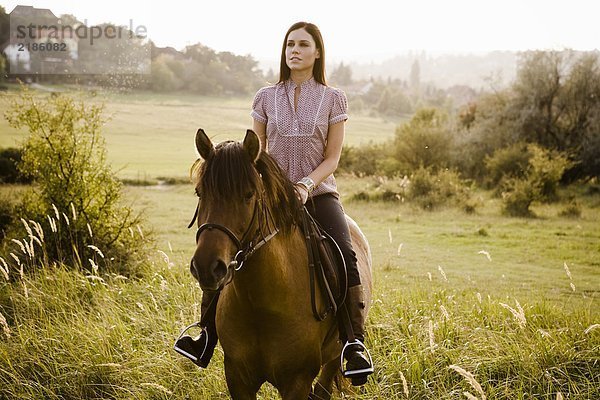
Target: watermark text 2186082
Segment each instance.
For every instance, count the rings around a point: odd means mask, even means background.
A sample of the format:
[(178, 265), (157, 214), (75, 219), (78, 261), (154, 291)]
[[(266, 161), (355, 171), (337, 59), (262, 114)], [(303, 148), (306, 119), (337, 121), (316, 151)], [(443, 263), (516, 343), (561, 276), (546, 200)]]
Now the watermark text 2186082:
[(10, 15), (10, 42), (5, 52), (9, 66), (9, 73), (18, 75), (63, 74), (146, 74), (150, 72), (150, 46), (146, 25), (136, 24), (130, 18), (127, 24), (120, 25), (109, 23), (90, 26), (85, 19), (81, 22), (72, 17), (68, 21), (55, 17), (50, 10), (38, 9), (31, 7), (17, 6)]

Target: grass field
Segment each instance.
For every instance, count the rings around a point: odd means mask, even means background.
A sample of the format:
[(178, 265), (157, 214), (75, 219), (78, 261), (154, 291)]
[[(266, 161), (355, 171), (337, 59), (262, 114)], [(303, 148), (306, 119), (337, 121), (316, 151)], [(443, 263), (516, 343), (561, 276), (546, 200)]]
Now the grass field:
[[(203, 128), (212, 139), (217, 142), (229, 139), (242, 139), (247, 129), (252, 128), (252, 120), (250, 116), (252, 97), (216, 98), (185, 94), (115, 93), (104, 91), (93, 96), (88, 92), (80, 92), (79, 96), (86, 101), (106, 104), (105, 115), (109, 118), (103, 130), (107, 143), (109, 160), (122, 178), (145, 180), (163, 176), (172, 177), (186, 177), (191, 163), (196, 159), (194, 139), (197, 128)], [(393, 136), (395, 128), (393, 123), (363, 115), (351, 115), (347, 125), (346, 144), (357, 145), (371, 141), (378, 142)], [(25, 132), (15, 130), (9, 127), (6, 121), (3, 117), (0, 121), (0, 147), (18, 146)], [(7, 106), (6, 101), (0, 101), (0, 115), (4, 115)], [(8, 98), (14, 94), (9, 91)]]
[[(374, 258), (375, 294), (368, 329), (368, 343), (378, 370), (363, 389), (337, 396), (355, 399), (599, 399), (600, 395), (600, 195), (580, 196), (582, 218), (566, 218), (559, 215), (565, 204), (533, 205), (537, 218), (509, 218), (501, 215), (499, 201), (486, 192), (477, 192), (483, 205), (472, 215), (452, 207), (426, 212), (404, 203), (350, 201), (352, 194), (375, 186), (372, 178), (340, 177), (338, 181), (347, 213), (359, 223), (370, 242)], [(140, 280), (111, 275), (98, 280), (85, 271), (77, 272), (58, 267), (45, 269), (33, 276), (19, 277), (9, 284), (0, 273), (0, 322), (0, 398), (51, 399), (110, 398), (121, 399), (227, 399), (220, 350), (208, 370), (200, 370), (170, 349), (181, 328), (199, 318), (200, 291), (187, 269), (194, 242), (194, 232), (185, 228), (192, 216), (196, 200), (190, 185), (159, 185), (144, 187), (126, 187), (127, 198), (146, 213), (148, 221), (144, 230), (156, 233), (156, 247), (149, 256), (145, 275)], [(195, 156), (191, 142), (197, 125), (228, 138), (228, 131), (246, 129), (248, 99), (227, 100), (189, 97), (114, 94), (107, 109), (117, 112), (105, 129), (110, 159), (119, 167), (132, 160), (120, 174), (127, 177), (185, 176)], [(361, 116), (348, 126), (349, 139), (358, 143), (365, 138), (378, 139), (378, 131), (393, 135), (393, 126)], [(18, 134), (5, 135), (6, 126), (0, 123), (0, 145), (10, 144)], [(260, 399), (278, 398), (268, 385), (260, 391)], [(4, 193), (20, 189), (3, 187)]]

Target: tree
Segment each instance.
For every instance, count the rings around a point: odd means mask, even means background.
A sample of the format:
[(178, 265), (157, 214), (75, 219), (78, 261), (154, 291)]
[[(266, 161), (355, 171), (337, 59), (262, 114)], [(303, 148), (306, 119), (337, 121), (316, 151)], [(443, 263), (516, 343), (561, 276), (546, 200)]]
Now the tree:
[(385, 88), (377, 105), (377, 109), (381, 114), (397, 116), (412, 112), (412, 104), (409, 98), (405, 95), (403, 91), (399, 89), (390, 86)]
[(341, 86), (347, 86), (352, 84), (352, 70), (350, 66), (345, 65), (342, 61), (334, 70), (331, 75), (331, 80), (333, 84)]
[[(0, 5), (0, 46), (4, 45), (9, 39), (10, 31), (10, 17), (5, 11), (4, 7)], [(6, 72), (6, 67), (7, 63), (5, 61), (4, 55), (0, 50), (0, 82), (4, 80), (4, 76)]]
[(173, 71), (166, 55), (162, 55), (151, 62), (151, 88), (156, 91), (161, 92), (171, 91), (179, 89), (183, 86), (183, 82), (177, 77), (177, 73)]
[(421, 77), (420, 76), (420, 66), (419, 62), (416, 58), (411, 67), (409, 81), (411, 89), (414, 91), (418, 92), (420, 88)]
[(480, 98), (476, 105), (475, 118), (470, 120), (467, 131), (460, 132), (460, 146), (470, 157), (463, 157), (460, 162), (469, 164), (462, 171), (469, 171), (472, 177), (480, 178), (485, 157), (502, 148), (518, 142), (537, 144), (546, 149), (567, 154), (571, 162), (562, 179), (571, 180), (582, 178), (600, 177), (600, 89), (600, 52), (577, 53), (573, 51), (535, 51), (522, 54), (515, 82), (507, 89)]
[(5, 9), (4, 7), (0, 5), (0, 45), (1, 45), (8, 41), (10, 33), (10, 15), (6, 13)]

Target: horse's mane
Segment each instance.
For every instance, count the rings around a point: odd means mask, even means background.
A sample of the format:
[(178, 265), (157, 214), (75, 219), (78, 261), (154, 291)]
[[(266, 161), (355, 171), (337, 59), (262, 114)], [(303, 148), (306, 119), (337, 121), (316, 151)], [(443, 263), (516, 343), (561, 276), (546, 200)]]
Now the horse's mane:
[(278, 228), (284, 232), (289, 232), (294, 224), (299, 223), (301, 214), (302, 206), (296, 195), (294, 186), (273, 158), (265, 152), (261, 150), (258, 160), (253, 164), (248, 153), (243, 147), (242, 143), (231, 141), (227, 141), (218, 144), (206, 161), (197, 160), (192, 167), (191, 174), (197, 191), (202, 198), (212, 202), (223, 202), (229, 199), (244, 199), (249, 192), (256, 192), (258, 196), (264, 198)]

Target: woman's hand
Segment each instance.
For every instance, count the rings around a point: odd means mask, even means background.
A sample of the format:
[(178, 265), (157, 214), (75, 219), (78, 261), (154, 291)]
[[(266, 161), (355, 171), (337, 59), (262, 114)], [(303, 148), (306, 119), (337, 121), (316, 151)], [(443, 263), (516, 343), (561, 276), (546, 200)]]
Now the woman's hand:
[(306, 204), (306, 202), (308, 198), (309, 192), (308, 194), (308, 189), (304, 186), (299, 184), (295, 184), (296, 193), (298, 197), (302, 204)]

